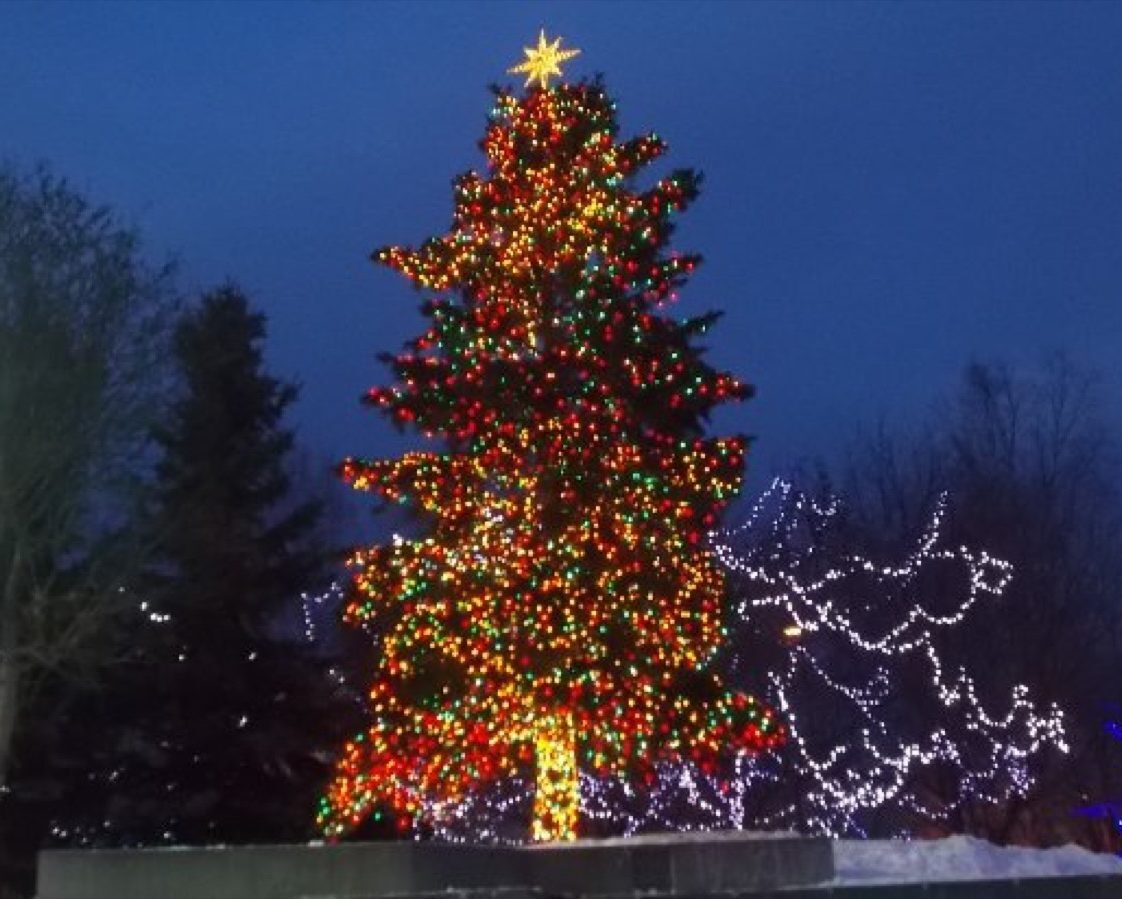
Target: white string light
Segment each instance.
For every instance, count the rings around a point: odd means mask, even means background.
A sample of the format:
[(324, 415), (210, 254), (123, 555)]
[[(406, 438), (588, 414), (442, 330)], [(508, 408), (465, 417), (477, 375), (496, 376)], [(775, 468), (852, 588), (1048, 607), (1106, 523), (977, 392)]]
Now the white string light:
[[(787, 813), (778, 813), (773, 823), (836, 836), (864, 834), (866, 813), (896, 807), (903, 818), (939, 820), (966, 802), (999, 802), (1028, 793), (1033, 784), (1031, 761), (1047, 747), (1067, 753), (1063, 714), (1056, 705), (1038, 709), (1024, 684), (1012, 685), (1005, 713), (994, 715), (982, 705), (975, 682), (964, 669), (945, 666), (935, 647), (936, 634), (960, 625), (980, 601), (1000, 599), (1014, 572), (1009, 564), (984, 552), (943, 546), (947, 499), (942, 497), (916, 546), (900, 565), (884, 566), (855, 553), (829, 559), (821, 537), (828, 533), (841, 507), (836, 498), (820, 504), (778, 479), (755, 505), (745, 527), (711, 535), (713, 549), (738, 584), (735, 610), (742, 625), (766, 609), (779, 609), (797, 627), (797, 637), (788, 643), (784, 664), (768, 673), (771, 697), (787, 721), (790, 741), (781, 761), (807, 787)], [(812, 748), (802, 710), (810, 689), (822, 690), (837, 701), (833, 711), (860, 723), (860, 738)], [(950, 610), (936, 611), (918, 597), (921, 574), (942, 564), (965, 571), (966, 592)], [(933, 699), (940, 716), (905, 739), (891, 720), (890, 705)], [(936, 764), (954, 773), (954, 794), (937, 805), (914, 791), (917, 773)], [(906, 667), (921, 672), (931, 689), (929, 698), (904, 694), (898, 676)], [(873, 667), (866, 681), (854, 684), (831, 674), (832, 667)], [(864, 629), (854, 622), (859, 618), (874, 623)], [(937, 599), (945, 607), (949, 596)]]
[(316, 644), (319, 638), (316, 620), (323, 615), (324, 609), (332, 610), (337, 609), (344, 595), (343, 589), (337, 582), (333, 582), (324, 592), (317, 594), (302, 592), (300, 596), (305, 641), (310, 644)]

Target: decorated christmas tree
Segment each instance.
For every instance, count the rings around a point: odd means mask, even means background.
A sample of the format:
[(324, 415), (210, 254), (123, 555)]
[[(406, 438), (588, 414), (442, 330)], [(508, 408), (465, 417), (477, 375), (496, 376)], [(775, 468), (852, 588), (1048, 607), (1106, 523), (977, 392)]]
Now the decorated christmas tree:
[(534, 777), (532, 838), (546, 840), (575, 837), (580, 813), (579, 773), (624, 776), (642, 784), (662, 761), (684, 759), (714, 772), (738, 756), (780, 743), (783, 729), (760, 702), (724, 687), (714, 662), (724, 637), (724, 578), (703, 537), (740, 486), (745, 440), (703, 436), (708, 413), (717, 404), (750, 395), (747, 386), (707, 365), (696, 342), (718, 316), (678, 320), (661, 311), (700, 259), (667, 251), (673, 220), (697, 195), (699, 176), (681, 169), (640, 192), (633, 177), (666, 149), (654, 134), (619, 143), (614, 105), (599, 82), (548, 84), (575, 52), (543, 35), (516, 71), (529, 74), (525, 96), (498, 89), (484, 139), (487, 174), (468, 173), (457, 179), (452, 230), (414, 250), (390, 246), (373, 255), (430, 294), (422, 309), (432, 324), (399, 355), (388, 358), (396, 382), (369, 391), (367, 402), (440, 443), (443, 449), (384, 461), (347, 460), (342, 471), (353, 486), (423, 510), (431, 526), (423, 537), (364, 550), (352, 557), (354, 583), (345, 616), (380, 639), (380, 657), (369, 696), (373, 724), (345, 746), (318, 819), (327, 836), (339, 837), (371, 815), (392, 810), (402, 822), (414, 821), (506, 777)]

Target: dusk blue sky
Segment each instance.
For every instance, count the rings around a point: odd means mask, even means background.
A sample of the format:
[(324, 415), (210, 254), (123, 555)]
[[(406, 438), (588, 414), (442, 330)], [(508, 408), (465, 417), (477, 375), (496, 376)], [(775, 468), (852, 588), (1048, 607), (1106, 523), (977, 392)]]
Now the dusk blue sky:
[(1116, 408), (1122, 385), (1122, 3), (544, 3), (337, 3), (4, 3), (0, 11), (0, 158), (28, 165), (40, 159), (141, 228), (153, 257), (173, 254), (181, 260), (180, 286), (190, 293), (232, 277), (270, 317), (269, 362), (276, 372), (304, 384), (294, 422), (323, 459), (387, 453), (402, 445), (382, 418), (358, 408), (357, 396), (385, 375), (373, 357), (419, 332), (418, 297), (405, 280), (368, 263), (370, 250), (387, 243), (416, 243), (449, 227), (452, 176), (483, 163), (476, 147), (490, 103), (489, 82), (518, 83), (505, 73), (543, 26), (584, 51), (566, 70), (573, 78), (601, 72), (619, 105), (624, 136), (653, 128), (671, 144), (667, 165), (698, 167), (706, 175), (703, 197), (681, 221), (675, 246), (704, 253), (706, 264), (682, 294), (682, 314), (720, 307), (727, 314), (710, 338), (712, 360), (758, 386), (758, 399), (717, 416), (719, 429), (758, 435), (750, 483), (800, 458), (836, 455), (860, 422), (916, 420), (951, 386), (972, 357), (1031, 363), (1056, 349), (1101, 370)]

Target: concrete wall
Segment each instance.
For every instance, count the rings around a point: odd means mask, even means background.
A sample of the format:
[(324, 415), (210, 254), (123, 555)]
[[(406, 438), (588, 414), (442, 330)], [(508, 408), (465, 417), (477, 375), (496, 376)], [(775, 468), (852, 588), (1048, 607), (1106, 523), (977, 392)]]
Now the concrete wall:
[(648, 891), (681, 896), (823, 882), (833, 877), (832, 854), (828, 840), (730, 833), (647, 837), (520, 848), (461, 846), (411, 842), (302, 846), (257, 846), (108, 851), (51, 851), (40, 854), (38, 899), (299, 899), (306, 896), (383, 898), (454, 890), (539, 890), (548, 895), (622, 895)]
[(413, 843), (340, 844), (336, 845), (284, 845), (130, 850), (52, 851), (40, 853), (37, 888), (39, 899), (296, 899), (307, 896), (369, 897), (442, 891), (453, 887), (478, 888), (520, 882), (516, 859), (507, 851), (492, 848)]
[(516, 849), (419, 843), (266, 846), (100, 851), (48, 851), (39, 856), (38, 899), (382, 899), (408, 896), (435, 899), (551, 899), (558, 896), (625, 897), (656, 893), (690, 899), (743, 895), (763, 899), (1122, 899), (1122, 875), (850, 887), (810, 886), (833, 878), (832, 844), (824, 839), (757, 837), (750, 834), (711, 834), (599, 841)]
[(528, 882), (551, 895), (620, 895), (648, 892), (679, 896), (746, 892), (777, 887), (819, 883), (833, 879), (834, 869), (830, 840), (824, 839), (730, 832), (718, 833), (665, 835), (531, 847), (523, 850), (529, 863)]

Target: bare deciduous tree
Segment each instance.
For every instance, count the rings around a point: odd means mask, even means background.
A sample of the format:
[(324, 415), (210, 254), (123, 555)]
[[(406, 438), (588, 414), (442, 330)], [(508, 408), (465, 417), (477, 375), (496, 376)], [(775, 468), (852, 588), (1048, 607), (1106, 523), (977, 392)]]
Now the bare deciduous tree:
[(933, 490), (947, 489), (951, 495), (950, 537), (961, 544), (979, 546), (1012, 563), (1015, 573), (1003, 600), (980, 611), (969, 638), (949, 647), (963, 663), (987, 672), (992, 690), (1007, 682), (1025, 682), (1040, 701), (1058, 704), (1067, 711), (1072, 754), (1043, 773), (1034, 793), (1002, 809), (1003, 817), (963, 822), (963, 826), (999, 839), (1042, 841), (1077, 838), (1095, 842), (1071, 811), (1087, 796), (1101, 795), (1100, 778), (1122, 775), (1100, 728), (1106, 701), (1118, 698), (1116, 680), (1122, 627), (1122, 496), (1118, 490), (1119, 452), (1099, 399), (1097, 379), (1063, 356), (1055, 356), (1033, 373), (998, 364), (971, 364), (956, 395), (938, 407), (925, 431), (908, 437), (881, 430), (858, 442), (845, 491), (863, 527), (889, 541), (908, 532), (909, 525), (929, 504)]
[(86, 672), (105, 648), (100, 640), (122, 603), (140, 542), (126, 524), (131, 488), (142, 468), (154, 401), (163, 386), (164, 339), (172, 305), (169, 267), (152, 268), (142, 263), (136, 232), (120, 225), (107, 208), (93, 206), (65, 182), (42, 169), (28, 176), (0, 167), (0, 796), (8, 783), (19, 727), (44, 680), (51, 675)]

